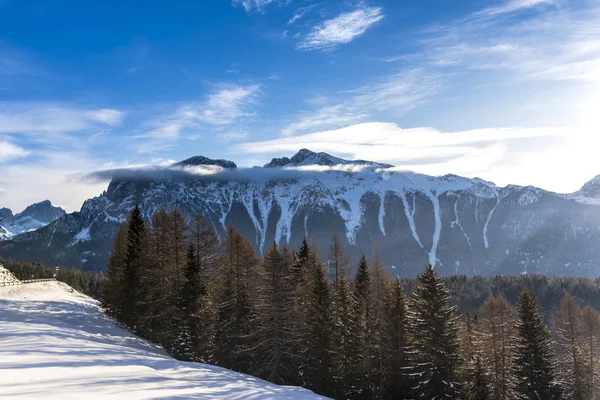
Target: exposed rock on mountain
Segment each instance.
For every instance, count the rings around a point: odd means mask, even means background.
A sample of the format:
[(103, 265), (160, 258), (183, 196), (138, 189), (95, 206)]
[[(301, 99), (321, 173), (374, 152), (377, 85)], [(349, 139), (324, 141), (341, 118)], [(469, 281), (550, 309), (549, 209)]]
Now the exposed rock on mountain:
[[(441, 274), (491, 275), (502, 274), (539, 273), (551, 275), (600, 276), (596, 261), (600, 259), (600, 202), (586, 190), (570, 195), (561, 195), (531, 187), (508, 186), (500, 188), (489, 182), (450, 175), (434, 177), (407, 172), (398, 172), (388, 165), (369, 162), (343, 160), (326, 154), (302, 150), (290, 158), (278, 158), (261, 168), (251, 170), (262, 179), (236, 179), (236, 174), (225, 174), (226, 179), (207, 178), (205, 174), (190, 179), (134, 180), (120, 179), (112, 181), (104, 194), (85, 202), (80, 212), (66, 215), (44, 228), (21, 235), (5, 243), (4, 254), (20, 259), (33, 259), (50, 264), (71, 265), (93, 270), (104, 270), (118, 225), (136, 203), (148, 217), (159, 208), (178, 208), (188, 217), (200, 212), (223, 237), (227, 223), (236, 224), (245, 236), (252, 240), (258, 252), (265, 250), (273, 241), (297, 246), (305, 236), (316, 243), (325, 263), (331, 234), (335, 231), (344, 238), (355, 260), (363, 253), (370, 256), (375, 243), (393, 275), (414, 276), (428, 263), (433, 263)], [(234, 162), (195, 157), (201, 165), (216, 165), (222, 168), (234, 168)], [(303, 167), (318, 164), (316, 170)]]
[(66, 213), (62, 208), (53, 206), (49, 200), (46, 200), (41, 202), (30, 205), (24, 211), (13, 216), (12, 211), (7, 208), (0, 209), (0, 240), (8, 239), (25, 232), (30, 232), (45, 226), (65, 215)]

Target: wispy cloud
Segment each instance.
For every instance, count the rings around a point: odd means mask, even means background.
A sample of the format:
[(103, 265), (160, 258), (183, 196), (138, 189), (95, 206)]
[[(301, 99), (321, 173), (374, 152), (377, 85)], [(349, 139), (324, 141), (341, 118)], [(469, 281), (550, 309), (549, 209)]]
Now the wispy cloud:
[(310, 131), (339, 128), (353, 123), (366, 121), (378, 113), (387, 112), (388, 116), (400, 117), (410, 110), (421, 105), (429, 97), (439, 93), (441, 86), (440, 76), (429, 74), (421, 70), (410, 70), (390, 76), (383, 80), (375, 83), (363, 86), (357, 89), (337, 94), (342, 100), (316, 109), (304, 112), (297, 117), (297, 121), (290, 124), (283, 129), (282, 133), (287, 136)]
[(21, 133), (29, 134), (52, 133), (63, 133), (81, 131), (101, 125), (119, 126), (123, 116), (123, 112), (113, 109), (84, 109), (53, 104), (4, 102), (0, 104), (0, 133), (10, 133), (14, 134)]
[[(582, 8), (558, 7), (553, 0), (512, 0), (495, 7), (483, 9), (467, 17), (442, 25), (433, 26), (426, 30), (426, 36), (420, 43), (422, 48), (411, 56), (390, 57), (385, 61), (420, 62), (439, 67), (486, 70), (501, 70), (515, 73), (520, 79), (539, 80), (579, 80), (600, 82), (600, 6), (592, 1)], [(523, 18), (519, 16), (526, 11), (531, 11)]]
[(348, 43), (365, 33), (368, 29), (376, 23), (384, 18), (381, 8), (371, 7), (363, 7), (354, 11), (344, 13), (332, 19), (327, 20), (315, 27), (301, 39), (297, 46), (298, 49), (305, 50), (330, 50), (340, 45)]
[(295, 12), (293, 16), (289, 19), (287, 24), (290, 25), (294, 24), (296, 22), (302, 18), (311, 10), (317, 6), (317, 3), (312, 5), (298, 8)]
[[(180, 138), (181, 133), (204, 126), (219, 129), (252, 117), (256, 114), (251, 110), (256, 103), (260, 89), (260, 85), (249, 85), (245, 86), (235, 85), (222, 85), (208, 95), (204, 101), (197, 103), (190, 103), (179, 106), (173, 113), (151, 120), (146, 124), (151, 128), (133, 138), (145, 140), (136, 145), (137, 151), (141, 153), (152, 153), (172, 148), (173, 142)], [(153, 139), (148, 142), (148, 138)]]
[(279, 0), (233, 0), (233, 6), (242, 6), (247, 12), (256, 11), (262, 12), (265, 8), (267, 6), (272, 4), (276, 4), (280, 2)]

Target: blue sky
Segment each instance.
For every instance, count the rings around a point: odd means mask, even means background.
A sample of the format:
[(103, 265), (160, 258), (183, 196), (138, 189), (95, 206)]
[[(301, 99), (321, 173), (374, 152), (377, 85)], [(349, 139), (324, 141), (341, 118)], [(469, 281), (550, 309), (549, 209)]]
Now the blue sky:
[(600, 125), (600, 0), (379, 0), (357, 1), (331, 0), (262, 0), (144, 1), (54, 1), (0, 0), (0, 205), (19, 211), (30, 203), (48, 198), (74, 212), (86, 198), (100, 194), (107, 183), (89, 182), (80, 178), (88, 172), (109, 168), (168, 163), (195, 155), (232, 159), (242, 166), (262, 165), (274, 156), (291, 155), (302, 146), (344, 157), (388, 162), (405, 169), (436, 175), (450, 173), (483, 178), (504, 186), (509, 183), (537, 186), (560, 192), (572, 192), (600, 172), (598, 150)]

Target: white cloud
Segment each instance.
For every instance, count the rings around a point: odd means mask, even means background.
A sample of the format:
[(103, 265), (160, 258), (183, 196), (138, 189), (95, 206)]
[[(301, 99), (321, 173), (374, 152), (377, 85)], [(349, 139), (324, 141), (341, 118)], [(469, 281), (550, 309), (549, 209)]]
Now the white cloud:
[(246, 11), (249, 12), (256, 10), (257, 11), (263, 11), (265, 7), (271, 4), (279, 3), (279, 0), (233, 0), (233, 6), (243, 6)]
[(0, 140), (0, 164), (6, 162), (11, 161), (15, 159), (27, 156), (29, 152), (23, 148), (12, 143), (7, 141)]
[(363, 159), (394, 164), (401, 170), (407, 170), (434, 175), (442, 175), (450, 173), (471, 177), (478, 176), (501, 185), (511, 184), (534, 185), (561, 192), (571, 192), (577, 190), (590, 176), (590, 171), (600, 172), (600, 160), (594, 155), (600, 140), (595, 138), (593, 131), (575, 127), (555, 128), (551, 127), (525, 128), (514, 127), (478, 129), (466, 131), (444, 132), (431, 128), (421, 128), (403, 129), (392, 123), (363, 123), (341, 129), (257, 142), (246, 142), (235, 147), (235, 151), (244, 154), (264, 154), (266, 158), (294, 153), (301, 148), (327, 152), (338, 156), (356, 159)]
[[(536, 80), (577, 80), (600, 82), (600, 3), (590, 3), (586, 7), (577, 9), (566, 7), (539, 7), (555, 4), (550, 0), (514, 0), (495, 7), (484, 9), (465, 18), (457, 20), (445, 25), (431, 27), (426, 32), (427, 36), (421, 43), (423, 48), (411, 57), (411, 61), (422, 62), (439, 67), (486, 70), (501, 70), (513, 72), (521, 79)], [(526, 18), (514, 18), (518, 13), (530, 9), (535, 11)], [(387, 60), (406, 61), (406, 57), (391, 57)]]
[(298, 117), (298, 121), (292, 123), (283, 129), (282, 133), (287, 136), (312, 130), (339, 128), (357, 122), (365, 121), (377, 113), (387, 112), (388, 116), (399, 117), (403, 115), (408, 111), (420, 105), (429, 97), (439, 92), (441, 85), (439, 76), (429, 74), (421, 70), (412, 70), (396, 74), (376, 83), (366, 85), (354, 90), (341, 93), (343, 99), (320, 108), (302, 113)]
[(298, 8), (295, 12), (293, 16), (289, 20), (287, 24), (290, 25), (294, 24), (296, 22), (300, 19), (304, 17), (307, 13), (315, 7), (316, 7), (316, 3), (312, 5)]
[[(172, 114), (160, 117), (148, 122), (150, 129), (139, 135), (133, 136), (134, 139), (145, 139), (136, 145), (136, 150), (140, 153), (154, 153), (172, 148), (174, 141), (178, 140), (183, 132), (208, 126), (217, 130), (254, 116), (252, 108), (256, 103), (257, 97), (261, 87), (257, 85), (240, 86), (236, 85), (224, 85), (208, 95), (204, 101), (197, 103), (190, 103), (179, 106)], [(148, 142), (148, 138), (153, 139)]]
[(321, 24), (313, 28), (311, 32), (304, 36), (297, 46), (298, 49), (305, 50), (329, 50), (339, 45), (348, 43), (366, 32), (372, 26), (384, 17), (381, 8), (365, 7), (355, 11), (344, 13), (332, 19), (326, 20)]
[(0, 133), (22, 133), (29, 134), (52, 133), (63, 133), (80, 131), (89, 129), (99, 125), (119, 125), (123, 114), (118, 110), (108, 109), (92, 110), (61, 106), (53, 104), (0, 102)]

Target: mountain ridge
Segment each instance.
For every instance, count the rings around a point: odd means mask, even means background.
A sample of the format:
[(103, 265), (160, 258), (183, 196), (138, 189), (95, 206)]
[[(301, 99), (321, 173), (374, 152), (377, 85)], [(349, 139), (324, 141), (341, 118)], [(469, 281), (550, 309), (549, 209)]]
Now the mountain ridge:
[[(355, 260), (361, 254), (372, 254), (374, 242), (392, 273), (404, 277), (414, 276), (427, 263), (434, 264), (442, 274), (487, 275), (525, 273), (596, 276), (595, 259), (600, 258), (595, 249), (600, 239), (600, 201), (579, 193), (563, 195), (536, 188), (511, 185), (502, 188), (478, 178), (471, 179), (449, 174), (441, 177), (433, 177), (357, 160), (352, 162), (328, 155), (302, 150), (293, 165), (249, 169), (258, 175), (269, 170), (281, 170), (268, 179), (238, 180), (230, 174), (219, 180), (191, 174), (192, 179), (163, 179), (139, 181), (132, 179), (113, 180), (101, 196), (86, 200), (80, 212), (66, 215), (45, 228), (18, 236), (5, 244), (5, 254), (20, 259), (31, 257), (49, 264), (58, 263), (103, 271), (118, 226), (133, 206), (139, 204), (147, 218), (159, 208), (179, 208), (188, 219), (199, 213), (210, 222), (222, 238), (228, 223), (236, 224), (260, 254), (271, 241), (296, 247), (304, 236), (317, 240), (319, 250), (325, 258), (331, 234), (335, 232), (342, 236)], [(304, 170), (306, 159), (324, 161), (318, 170)], [(217, 165), (204, 158), (201, 165)], [(220, 166), (215, 175), (228, 169)], [(54, 249), (51, 255), (47, 255), (49, 247)]]

